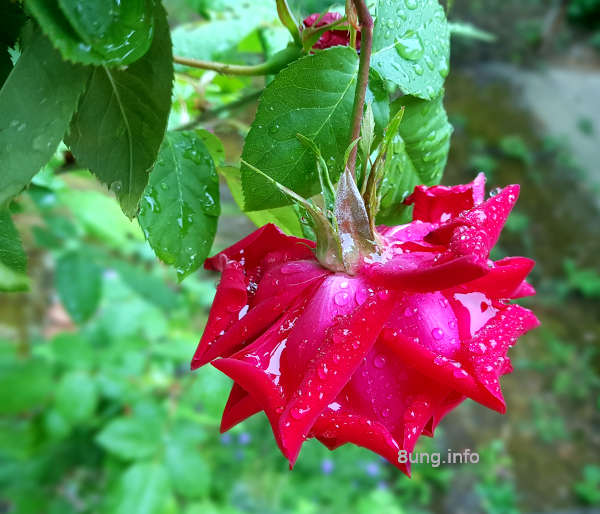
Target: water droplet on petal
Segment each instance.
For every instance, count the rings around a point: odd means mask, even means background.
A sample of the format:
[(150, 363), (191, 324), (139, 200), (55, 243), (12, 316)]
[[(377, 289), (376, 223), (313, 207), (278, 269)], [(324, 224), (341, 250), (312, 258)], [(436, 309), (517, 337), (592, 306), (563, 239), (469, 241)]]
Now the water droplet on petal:
[(380, 369), (384, 367), (386, 362), (385, 356), (381, 354), (378, 354), (374, 359), (373, 363), (375, 367)]
[(444, 334), (442, 330), (441, 329), (436, 327), (437, 328), (432, 329), (432, 333), (431, 331), (432, 336), (435, 340), (439, 340), (442, 339)]
[(335, 294), (334, 298), (334, 302), (339, 306), (343, 306), (348, 304), (349, 298), (349, 294), (346, 292), (339, 292)]

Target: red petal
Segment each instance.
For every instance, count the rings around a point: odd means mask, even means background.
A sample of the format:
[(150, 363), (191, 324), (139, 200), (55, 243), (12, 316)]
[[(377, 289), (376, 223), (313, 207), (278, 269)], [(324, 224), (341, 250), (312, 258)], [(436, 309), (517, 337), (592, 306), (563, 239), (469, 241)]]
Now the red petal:
[(461, 213), (458, 217), (452, 219), (435, 230), (426, 237), (426, 241), (436, 244), (445, 244), (455, 253), (459, 255), (473, 255), (482, 260), (487, 259), (487, 255), (496, 243), (505, 222), (518, 198), (519, 190), (519, 185), (511, 185), (506, 187), (498, 194), (479, 205)]
[(262, 410), (261, 406), (238, 384), (234, 383), (224, 410), (220, 427), (220, 432), (224, 433), (234, 426)]
[[(303, 442), (312, 426), (323, 410), (331, 403), (346, 384), (374, 343), (394, 304), (393, 296), (386, 291), (371, 296), (347, 318), (341, 318), (329, 331), (325, 339), (311, 341), (314, 346), (322, 349), (314, 352), (315, 358), (303, 366), (304, 370), (302, 378), (279, 421), (283, 445), (286, 449), (285, 453), (291, 464), (295, 462)], [(290, 345), (286, 363), (295, 355), (296, 345)], [(293, 368), (287, 368), (286, 373), (287, 377), (294, 373)]]
[(464, 346), (462, 359), (471, 375), (475, 377), (479, 384), (492, 395), (503, 402), (499, 381), (500, 376), (509, 372), (512, 368), (506, 356), (508, 349), (513, 346), (521, 335), (539, 325), (539, 321), (532, 312), (518, 305), (512, 305), (500, 313), (484, 326), (470, 342)]
[(215, 263), (223, 271), (209, 315), (206, 327), (193, 358), (191, 368), (195, 369), (207, 361), (202, 361), (202, 357), (208, 350), (213, 341), (230, 328), (233, 323), (238, 320), (240, 311), (247, 303), (247, 286), (242, 267), (238, 262), (230, 260), (225, 255), (215, 256)]
[(244, 266), (246, 270), (252, 270), (261, 264), (267, 252), (287, 251), (289, 255), (286, 259), (310, 259), (315, 257), (312, 250), (315, 246), (315, 242), (308, 240), (286, 235), (279, 228), (272, 224), (267, 224), (252, 233), (220, 253), (205, 261), (205, 269), (222, 271), (220, 264), (220, 256), (225, 255), (230, 259), (240, 261)]
[(489, 269), (489, 273), (483, 277), (458, 287), (457, 290), (472, 291), (479, 291), (492, 298), (497, 299), (510, 299), (515, 298), (518, 290), (519, 292), (525, 279), (535, 265), (535, 261), (522, 257), (509, 257), (495, 262), (492, 268)]
[(279, 416), (278, 411), (283, 409), (284, 400), (279, 390), (264, 372), (247, 362), (241, 360), (230, 358), (226, 358), (213, 361), (212, 365), (231, 378), (236, 383), (246, 390), (257, 404), (264, 410), (271, 424), (275, 438), (282, 452), (283, 449), (281, 445), (277, 423)]
[(483, 202), (485, 191), (485, 176), (481, 172), (472, 183), (450, 187), (438, 185), (430, 187), (420, 185), (415, 187), (414, 192), (403, 202), (408, 205), (414, 204), (413, 220), (420, 220), (435, 223), (445, 222), (461, 213)]
[(447, 389), (442, 385), (422, 375), (402, 361), (398, 360), (389, 348), (377, 342), (353, 375), (351, 380), (336, 398), (323, 412), (313, 427), (311, 435), (326, 441), (331, 448), (349, 442), (371, 449), (381, 455), (404, 472), (410, 474), (410, 464), (398, 462), (398, 452), (402, 449), (409, 453), (413, 450), (416, 442), (426, 424), (447, 395)]
[[(226, 357), (238, 350), (245, 343), (253, 340), (278, 319), (283, 312), (305, 292), (307, 288), (313, 287), (329, 273), (313, 261), (292, 261), (276, 267), (268, 272), (258, 286), (256, 294), (252, 301), (253, 306), (247, 305), (245, 314), (240, 308), (236, 308), (235, 315), (228, 316), (226, 325), (223, 318), (212, 314), (218, 302), (216, 298), (204, 333), (192, 361), (192, 369), (195, 369), (218, 357)], [(218, 286), (217, 295), (220, 291), (221, 285)], [(262, 289), (266, 290), (264, 295)], [(232, 308), (228, 306), (225, 310)], [(221, 313), (223, 308), (217, 312)]]
[(425, 292), (432, 291), (438, 291), (479, 278), (486, 274), (489, 268), (478, 259), (470, 255), (464, 255), (444, 262), (440, 260), (441, 254), (428, 252), (411, 252), (395, 256), (385, 262), (365, 265), (361, 272), (368, 277), (371, 282), (375, 284), (401, 290)]

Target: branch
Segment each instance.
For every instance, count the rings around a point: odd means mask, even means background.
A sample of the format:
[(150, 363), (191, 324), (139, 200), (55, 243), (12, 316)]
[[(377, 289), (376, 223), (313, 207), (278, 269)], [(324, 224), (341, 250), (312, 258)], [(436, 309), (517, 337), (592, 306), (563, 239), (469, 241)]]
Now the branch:
[(175, 63), (190, 67), (206, 70), (211, 70), (219, 73), (233, 75), (243, 75), (248, 76), (265, 75), (264, 67), (265, 63), (250, 66), (230, 64), (212, 61), (199, 60), (195, 59), (178, 56), (174, 56), (173, 59)]
[[(368, 80), (372, 47), (373, 21), (366, 4), (365, 0), (353, 0), (355, 5), (361, 29), (361, 45), (358, 77), (353, 107), (352, 120), (352, 128), (350, 142), (351, 143), (360, 137), (360, 130)], [(355, 172), (357, 153), (357, 147), (355, 146), (350, 155), (348, 162), (348, 167), (356, 181), (356, 172)]]
[(258, 99), (262, 93), (262, 91), (255, 91), (235, 101), (218, 107), (214, 109), (203, 112), (188, 122), (176, 128), (175, 130), (188, 130), (193, 128), (201, 123), (218, 117), (221, 113), (238, 109)]
[(175, 63), (195, 68), (214, 71), (225, 74), (251, 76), (275, 74), (302, 55), (302, 48), (294, 45), (291, 45), (275, 54), (265, 62), (255, 65), (240, 65), (230, 64), (212, 61), (207, 61), (177, 56), (173, 58)]

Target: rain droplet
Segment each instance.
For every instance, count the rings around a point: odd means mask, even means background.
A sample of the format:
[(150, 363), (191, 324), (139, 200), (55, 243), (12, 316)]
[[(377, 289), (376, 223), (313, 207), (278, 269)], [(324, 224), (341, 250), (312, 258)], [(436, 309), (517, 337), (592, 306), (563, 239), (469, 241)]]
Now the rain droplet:
[(324, 364), (323, 366), (318, 369), (318, 375), (320, 379), (324, 380), (327, 376), (328, 370), (326, 365)]
[(334, 302), (339, 306), (343, 306), (348, 304), (349, 299), (349, 295), (347, 292), (343, 291), (335, 294), (334, 298)]
[(380, 354), (375, 357), (373, 363), (375, 367), (380, 369), (384, 367), (386, 362), (385, 356)]
[(431, 333), (432, 337), (436, 340), (438, 340), (442, 339), (444, 334), (442, 330), (438, 327), (432, 329)]
[(356, 302), (360, 305), (362, 305), (366, 300), (368, 296), (368, 294), (366, 288), (362, 287), (361, 287), (356, 290), (355, 295)]
[(413, 61), (417, 61), (423, 56), (424, 50), (423, 44), (419, 36), (416, 32), (409, 30), (398, 39), (394, 45), (397, 52), (402, 58)]
[(405, 2), (408, 9), (414, 10), (415, 9), (418, 7), (418, 1), (416, 0), (406, 0)]

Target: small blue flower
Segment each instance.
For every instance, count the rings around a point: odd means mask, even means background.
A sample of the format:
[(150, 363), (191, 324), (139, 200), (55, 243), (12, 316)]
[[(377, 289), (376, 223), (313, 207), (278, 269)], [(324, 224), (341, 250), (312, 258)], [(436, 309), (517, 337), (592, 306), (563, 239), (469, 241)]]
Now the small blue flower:
[(380, 474), (380, 465), (376, 462), (371, 461), (365, 466), (365, 470), (368, 475), (374, 477)]
[(238, 439), (238, 443), (241, 445), (246, 445), (250, 442), (252, 438), (250, 434), (247, 432), (243, 432), (239, 434)]
[(330, 474), (334, 469), (334, 462), (330, 459), (323, 459), (321, 463), (321, 469), (323, 474)]

